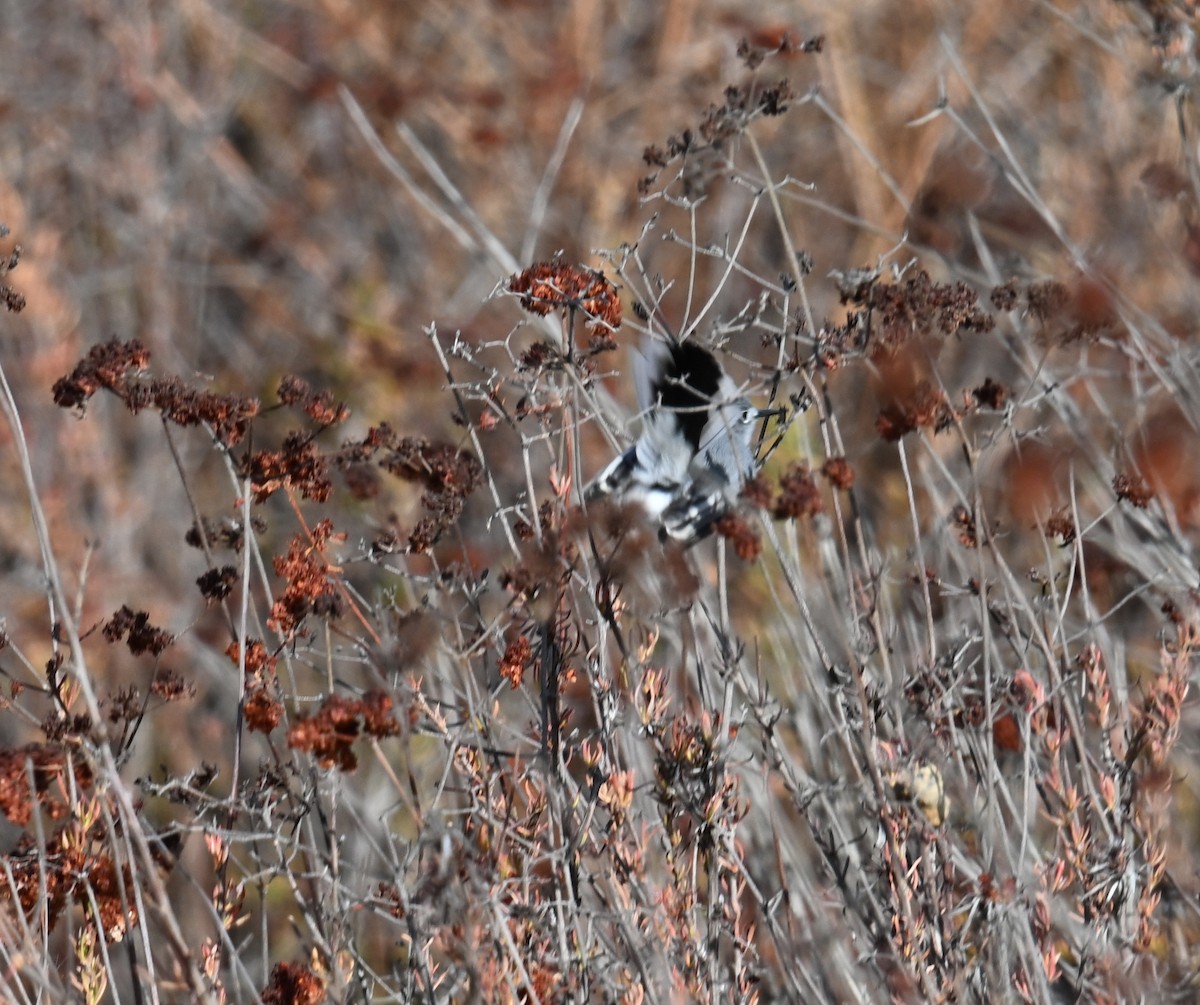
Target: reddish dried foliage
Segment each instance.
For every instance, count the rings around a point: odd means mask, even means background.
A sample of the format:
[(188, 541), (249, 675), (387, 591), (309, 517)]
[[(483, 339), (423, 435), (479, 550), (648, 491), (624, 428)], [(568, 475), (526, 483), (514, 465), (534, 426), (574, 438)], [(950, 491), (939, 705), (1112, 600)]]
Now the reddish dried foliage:
[[(139, 920), (136, 905), (130, 902), (128, 915), (122, 904), (122, 890), (132, 889), (132, 876), (128, 866), (123, 867), (120, 880), (113, 860), (104, 850), (107, 836), (102, 819), (86, 831), (77, 824), (69, 824), (56, 831), (46, 842), (45, 853), (41, 854), (33, 838), (25, 836), (5, 859), (14, 876), (16, 893), (22, 910), (31, 918), (43, 911), (47, 925), (54, 927), (68, 902), (90, 904), (89, 894), (95, 898), (99, 911), (98, 924), (109, 939), (116, 939)], [(0, 892), (0, 899), (10, 899), (13, 887), (6, 883)]]
[(149, 353), (139, 341), (123, 342), (115, 340), (93, 347), (69, 376), (59, 379), (53, 387), (54, 402), (62, 408), (81, 408), (100, 389), (109, 390), (134, 414), (151, 407), (157, 409), (165, 420), (183, 427), (207, 425), (218, 442), (228, 447), (235, 445), (245, 437), (251, 420), (260, 412), (260, 403), (256, 398), (194, 391), (178, 377), (144, 378), (142, 373), (149, 361)]
[(382, 491), (383, 483), (378, 471), (370, 465), (361, 463), (352, 463), (346, 465), (342, 470), (342, 477), (345, 485), (355, 499), (361, 501), (365, 501), (377, 498)]
[(317, 502), (327, 502), (332, 492), (332, 484), (329, 478), (326, 459), (312, 440), (311, 435), (303, 431), (293, 431), (286, 436), (282, 448), (276, 451), (262, 450), (254, 452), (239, 467), (239, 474), (250, 479), (254, 502), (260, 504), (281, 488), (297, 489), (304, 498)]
[[(261, 681), (265, 681), (274, 677), (277, 663), (277, 657), (269, 651), (261, 640), (251, 639), (246, 646), (245, 663), (245, 673), (248, 679), (252, 678)], [(238, 665), (241, 655), (240, 648), (237, 642), (233, 642), (226, 648), (225, 653), (234, 665)]]
[[(72, 902), (89, 906), (94, 898), (99, 928), (109, 939), (118, 938), (138, 920), (135, 906), (125, 907), (133, 878), (127, 865), (120, 874), (109, 852), (109, 828), (92, 792), (95, 776), (82, 757), (54, 744), (29, 744), (22, 748), (0, 751), (0, 810), (12, 823), (23, 827), (31, 821), (35, 799), (46, 820), (64, 820), (63, 824), (45, 837), (43, 848), (33, 834), (23, 834), (3, 859), (3, 865), (12, 875), (12, 883), (0, 884), (0, 901), (16, 897), (28, 918), (44, 917), (46, 926), (53, 928), (65, 907)], [(156, 855), (158, 866), (168, 869), (174, 862)], [(116, 810), (109, 806), (109, 812), (116, 818)]]
[(1123, 472), (1114, 476), (1112, 485), (1118, 499), (1128, 502), (1137, 508), (1144, 509), (1154, 497), (1145, 479), (1135, 472)]
[(1046, 523), (1046, 531), (1049, 535), (1058, 537), (1063, 545), (1071, 544), (1076, 539), (1076, 529), (1074, 521), (1069, 510), (1064, 507), (1052, 513)]
[(994, 381), (991, 377), (987, 377), (983, 384), (971, 389), (970, 395), (978, 406), (994, 410), (1000, 410), (1008, 399), (1009, 391), (1004, 385)]
[(772, 512), (776, 519), (798, 519), (819, 514), (823, 511), (824, 506), (820, 491), (813, 476), (808, 462), (794, 462), (779, 478), (780, 491), (773, 503)]
[(326, 990), (321, 980), (302, 964), (280, 963), (273, 967), (268, 985), (260, 995), (263, 1005), (319, 1005), (326, 1000)]
[(900, 282), (884, 283), (873, 273), (856, 288), (843, 292), (842, 301), (860, 308), (875, 340), (874, 354), (892, 349), (914, 336), (936, 335), (945, 337), (990, 332), (995, 326), (994, 318), (979, 307), (977, 293), (963, 282), (935, 283), (926, 271), (920, 270)]
[(956, 414), (942, 391), (933, 387), (928, 381), (921, 381), (905, 401), (885, 406), (877, 416), (875, 426), (881, 438), (890, 442), (898, 441), (909, 433), (922, 428), (940, 432), (949, 427), (953, 422)]
[(239, 575), (238, 569), (233, 566), (224, 566), (218, 569), (210, 569), (195, 580), (201, 593), (206, 599), (217, 601), (222, 600), (228, 596), (238, 581)]
[(733, 511), (724, 515), (715, 525), (716, 533), (730, 541), (739, 559), (748, 562), (756, 561), (762, 553), (762, 545), (760, 536), (739, 513)]
[[(0, 285), (0, 298), (8, 312), (17, 313), (23, 310), (26, 305), (25, 297), (6, 283)], [(22, 249), (18, 244), (9, 254), (6, 260), (0, 263), (0, 277), (5, 276), (19, 265)], [(7, 236), (8, 229), (0, 225), (0, 236)]]
[(343, 470), (373, 460), (384, 470), (405, 480), (423, 486), (422, 506), (429, 512), (409, 534), (409, 548), (418, 553), (430, 550), (462, 515), (466, 499), (479, 488), (483, 481), (483, 467), (473, 455), (448, 444), (432, 442), (424, 437), (400, 437), (386, 424), (371, 428), (363, 440), (346, 444), (335, 457), (335, 463)]
[(292, 407), (298, 407), (320, 425), (327, 426), (343, 422), (349, 418), (350, 412), (345, 403), (337, 401), (329, 391), (315, 392), (307, 382), (295, 375), (284, 375), (277, 388), (277, 396), (282, 404)]
[[(12, 822), (22, 826), (30, 822), (35, 794), (40, 806), (54, 819), (61, 818), (67, 810), (65, 801), (67, 764), (69, 759), (75, 785), (84, 790), (92, 785), (92, 772), (81, 758), (71, 756), (67, 749), (57, 744), (30, 743), (21, 748), (0, 749), (0, 812)], [(52, 785), (56, 794), (51, 795)]]
[(136, 378), (149, 362), (149, 353), (141, 343), (135, 340), (124, 343), (114, 339), (106, 343), (94, 346), (68, 377), (61, 378), (53, 387), (54, 403), (65, 408), (79, 408), (100, 389), (105, 388), (120, 396), (126, 383)]
[(194, 697), (196, 693), (196, 686), (176, 672), (166, 668), (159, 668), (156, 672), (151, 687), (151, 693), (164, 702), (172, 702)]
[(991, 302), (998, 310), (1022, 312), (1039, 324), (1037, 336), (1042, 342), (1065, 346), (1082, 341), (1089, 341), (1116, 329), (1118, 320), (1111, 293), (1105, 282), (1088, 276), (1077, 276), (1069, 284), (1055, 279), (1023, 283), (1015, 278), (992, 290)]
[(502, 677), (507, 680), (514, 689), (521, 685), (526, 669), (531, 665), (532, 655), (532, 646), (528, 638), (523, 635), (519, 635), (508, 643), (499, 663), (499, 672)]
[(563, 357), (555, 345), (544, 340), (531, 343), (519, 356), (519, 365), (525, 370), (540, 370), (550, 367), (560, 367), (563, 363)]
[(112, 643), (125, 639), (130, 652), (136, 656), (148, 652), (156, 656), (160, 654), (173, 643), (174, 639), (171, 634), (152, 625), (147, 612), (135, 612), (123, 605), (102, 627), (102, 632), (106, 640)]
[(522, 307), (535, 314), (544, 316), (556, 310), (579, 311), (588, 319), (586, 326), (588, 331), (596, 335), (610, 334), (622, 325), (622, 316), (620, 300), (615, 287), (601, 272), (556, 260), (534, 264), (509, 279), (508, 288), (512, 293), (520, 294)]
[(357, 758), (352, 749), (353, 743), (364, 734), (378, 739), (396, 735), (400, 728), (392, 713), (392, 698), (383, 692), (373, 691), (354, 701), (334, 694), (323, 699), (320, 709), (312, 716), (298, 716), (288, 733), (288, 747), (311, 752), (324, 767), (334, 766), (343, 771), (353, 771), (357, 766)]
[(284, 711), (282, 704), (272, 696), (265, 686), (248, 690), (244, 702), (244, 714), (247, 727), (253, 731), (268, 734), (278, 726), (283, 717)]
[(853, 469), (845, 457), (831, 457), (825, 461), (821, 469), (823, 476), (836, 488), (843, 491), (847, 491), (853, 487), (855, 479)]
[(736, 51), (739, 58), (749, 70), (756, 70), (770, 56), (785, 56), (799, 54), (820, 54), (823, 50), (825, 39), (823, 35), (817, 35), (798, 41), (794, 40), (787, 29), (771, 31), (760, 30), (751, 37), (740, 39)]
[(1191, 196), (1191, 182), (1176, 166), (1158, 160), (1148, 165), (1143, 169), (1139, 179), (1155, 199), (1167, 201), (1183, 196)]
[(322, 617), (337, 618), (341, 612), (341, 596), (337, 577), (331, 574), (329, 564), (324, 557), (325, 548), (335, 536), (332, 521), (323, 520), (313, 528), (310, 538), (300, 533), (294, 536), (286, 555), (274, 557), (273, 566), (276, 574), (285, 580), (285, 588), (273, 604), (267, 626), (288, 638), (298, 632), (303, 621), (310, 613)]
[(967, 548), (977, 548), (979, 543), (975, 519), (969, 510), (961, 504), (955, 507), (950, 520), (951, 524), (957, 529), (960, 542)]
[(990, 296), (990, 303), (999, 311), (1008, 312), (1017, 308), (1019, 301), (1019, 281), (1014, 278), (992, 290)]
[(738, 497), (744, 500), (751, 506), (757, 509), (768, 510), (771, 506), (773, 495), (772, 487), (763, 475), (759, 473), (745, 482)]
[[(980, 307), (977, 293), (963, 282), (935, 283), (923, 269), (894, 284), (882, 282), (877, 271), (861, 270), (843, 275), (839, 287), (842, 301), (856, 307), (841, 330), (843, 341), (855, 333), (866, 346), (877, 373), (876, 382), (882, 404), (876, 420), (876, 430), (882, 438), (893, 443), (919, 428), (941, 433), (958, 418), (945, 392), (936, 382), (933, 367), (945, 339), (986, 334), (996, 326), (992, 315)], [(999, 407), (1004, 398), (1004, 388), (989, 379), (966, 400), (989, 407)]]

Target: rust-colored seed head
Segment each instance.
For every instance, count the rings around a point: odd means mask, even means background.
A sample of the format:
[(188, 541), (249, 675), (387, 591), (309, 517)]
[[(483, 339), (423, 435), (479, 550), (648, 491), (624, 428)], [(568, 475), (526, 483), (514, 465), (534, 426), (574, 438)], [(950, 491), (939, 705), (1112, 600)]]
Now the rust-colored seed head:
[(588, 317), (587, 329), (597, 336), (618, 329), (622, 323), (621, 305), (616, 289), (603, 274), (594, 270), (560, 261), (552, 261), (535, 264), (510, 278), (508, 286), (510, 291), (521, 295), (521, 306), (534, 314), (544, 316), (555, 310), (579, 311)]

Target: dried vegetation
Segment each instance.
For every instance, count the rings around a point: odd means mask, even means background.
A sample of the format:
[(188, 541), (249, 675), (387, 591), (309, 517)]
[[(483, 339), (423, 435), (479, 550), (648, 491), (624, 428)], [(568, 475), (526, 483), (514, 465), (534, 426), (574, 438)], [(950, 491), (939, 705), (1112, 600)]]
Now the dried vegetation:
[[(872, 1002), (1193, 1000), (1200, 977), (1198, 711), (1189, 690), (1200, 640), (1200, 380), (1197, 338), (1200, 213), (1194, 8), (1176, 3), (598, 4), (263, 5), (245, 20), (206, 4), (124, 10), (100, 1), (86, 19), (53, 5), (6, 10), (2, 300), (0, 501), (0, 995), (5, 1002)], [(756, 444), (767, 463), (708, 541), (684, 553), (632, 507), (581, 504), (586, 481), (628, 440), (631, 356), (642, 338), (666, 333), (709, 343), (755, 401), (787, 410)]]

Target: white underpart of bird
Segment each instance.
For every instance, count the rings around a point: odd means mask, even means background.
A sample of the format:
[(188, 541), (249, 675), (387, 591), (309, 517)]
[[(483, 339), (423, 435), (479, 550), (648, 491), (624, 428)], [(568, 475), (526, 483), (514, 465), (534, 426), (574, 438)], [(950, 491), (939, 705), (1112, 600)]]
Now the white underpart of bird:
[(743, 485), (759, 468), (751, 445), (756, 423), (765, 413), (755, 408), (709, 350), (693, 342), (651, 342), (635, 362), (634, 376), (644, 424), (638, 440), (608, 465), (589, 486), (584, 496), (589, 500), (605, 496), (642, 504), (648, 515), (661, 525), (661, 535), (690, 545), (707, 535), (723, 515), (735, 506)]

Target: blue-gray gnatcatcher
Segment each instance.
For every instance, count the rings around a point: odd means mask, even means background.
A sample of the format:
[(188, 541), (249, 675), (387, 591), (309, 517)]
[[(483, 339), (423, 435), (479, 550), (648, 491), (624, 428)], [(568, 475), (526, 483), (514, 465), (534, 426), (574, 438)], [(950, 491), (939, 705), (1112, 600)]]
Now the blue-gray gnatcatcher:
[(710, 534), (713, 525), (735, 505), (743, 484), (757, 472), (759, 463), (751, 446), (757, 421), (783, 411), (755, 409), (710, 351), (694, 342), (652, 342), (635, 365), (638, 400), (643, 415), (643, 429), (637, 441), (614, 460), (589, 485), (584, 496), (588, 501), (605, 496), (640, 503), (661, 528), (660, 537), (691, 544)]

